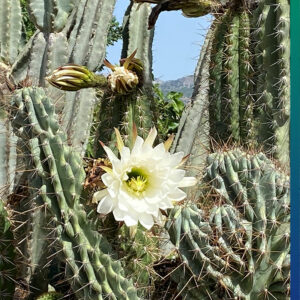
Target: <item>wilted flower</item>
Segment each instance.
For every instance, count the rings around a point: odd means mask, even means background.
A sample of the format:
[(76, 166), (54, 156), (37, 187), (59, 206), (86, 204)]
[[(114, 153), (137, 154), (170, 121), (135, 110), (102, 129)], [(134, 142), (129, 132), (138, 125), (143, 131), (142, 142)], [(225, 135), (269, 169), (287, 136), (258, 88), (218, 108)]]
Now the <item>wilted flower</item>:
[(113, 71), (108, 77), (108, 83), (112, 91), (113, 91), (119, 94), (126, 94), (132, 90), (140, 83), (142, 75), (143, 67), (142, 63), (139, 59), (133, 58), (137, 50), (135, 50), (130, 56), (124, 59), (124, 58), (120, 60), (121, 66), (116, 66), (112, 65), (109, 61), (105, 59), (104, 62), (105, 65)]
[(102, 167), (106, 172), (101, 178), (107, 189), (96, 192), (93, 197), (93, 202), (99, 202), (97, 211), (102, 214), (107, 214), (112, 211), (114, 216), (117, 221), (124, 221), (127, 226), (133, 226), (140, 222), (145, 228), (150, 229), (155, 222), (160, 223), (162, 216), (160, 210), (165, 210), (173, 207), (173, 203), (184, 199), (187, 195), (180, 188), (195, 185), (197, 180), (193, 177), (185, 177), (185, 171), (178, 168), (184, 157), (182, 152), (171, 154), (168, 151), (171, 145), (172, 139), (167, 140), (164, 144), (162, 143), (153, 148), (153, 144), (158, 132), (154, 127), (150, 132), (145, 141), (140, 137), (137, 136), (132, 150), (124, 146), (122, 139), (118, 130), (116, 130), (118, 151), (120, 152), (120, 159), (107, 147), (103, 145), (104, 148), (112, 165), (112, 168)]
[(62, 66), (53, 71), (51, 75), (46, 78), (50, 84), (59, 89), (69, 91), (75, 91), (79, 90), (83, 88), (98, 87), (102, 87), (106, 86), (107, 82), (105, 76), (101, 75), (97, 75), (89, 70), (87, 67), (74, 64), (68, 64), (63, 66)]

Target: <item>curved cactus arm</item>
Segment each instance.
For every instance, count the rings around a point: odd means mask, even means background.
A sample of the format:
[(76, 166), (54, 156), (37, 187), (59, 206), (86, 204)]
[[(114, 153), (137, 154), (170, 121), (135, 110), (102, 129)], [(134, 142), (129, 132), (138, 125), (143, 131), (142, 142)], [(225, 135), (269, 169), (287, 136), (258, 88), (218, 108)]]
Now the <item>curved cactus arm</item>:
[(22, 26), (22, 21), (20, 1), (18, 0), (5, 0), (1, 2), (0, 19), (0, 60), (4, 60), (6, 63), (13, 64), (13, 63), (18, 55), (20, 48), (22, 40), (21, 36)]
[[(287, 183), (289, 179), (285, 174), (276, 169), (273, 163), (263, 154), (250, 155), (238, 150), (215, 153), (208, 156), (207, 179), (219, 197), (219, 204), (215, 204), (208, 212), (200, 209), (193, 205), (182, 208), (174, 208), (171, 212), (167, 226), (172, 243), (177, 247), (187, 269), (186, 275), (183, 281), (186, 285), (185, 293), (189, 293), (196, 288), (199, 281), (199, 289), (206, 285), (207, 293), (214, 299), (231, 299), (236, 297), (248, 300), (253, 299), (264, 299), (265, 293), (272, 290), (277, 293), (280, 299), (288, 299), (289, 288), (288, 287), (289, 275), (286, 271), (290, 249), (289, 238), (289, 187)], [(282, 285), (281, 291), (276, 290), (274, 283)]]
[(25, 88), (14, 94), (13, 101), (14, 112), (12, 121), (16, 134), (25, 141), (28, 150), (32, 156), (36, 176), (42, 180), (42, 184), (37, 184), (36, 193), (42, 197), (44, 203), (51, 213), (56, 224), (57, 241), (61, 246), (67, 266), (66, 274), (74, 292), (85, 299), (103, 299), (107, 297), (114, 299), (138, 299), (136, 291), (131, 282), (124, 278), (124, 273), (119, 262), (112, 259), (107, 243), (97, 231), (97, 225), (88, 218), (83, 206), (80, 202), (80, 195), (85, 174), (81, 164), (80, 156), (66, 145), (66, 136), (60, 131), (51, 100), (47, 98), (43, 90), (39, 88)]
[(213, 12), (221, 6), (220, 1), (210, 0), (134, 0), (135, 2), (140, 3), (145, 3), (145, 2), (157, 4), (153, 9), (149, 17), (149, 28), (154, 27), (160, 13), (164, 11), (181, 10), (185, 16), (190, 17), (198, 17), (206, 15)]

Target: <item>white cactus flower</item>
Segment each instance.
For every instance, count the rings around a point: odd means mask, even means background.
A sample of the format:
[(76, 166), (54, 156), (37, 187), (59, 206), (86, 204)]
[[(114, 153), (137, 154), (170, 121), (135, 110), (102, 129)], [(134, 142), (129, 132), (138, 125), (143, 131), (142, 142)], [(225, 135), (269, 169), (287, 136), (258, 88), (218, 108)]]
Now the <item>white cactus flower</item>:
[(107, 147), (103, 145), (104, 148), (112, 165), (112, 168), (102, 167), (106, 172), (101, 178), (107, 189), (96, 192), (93, 197), (93, 202), (99, 202), (97, 209), (98, 213), (107, 214), (112, 211), (114, 216), (117, 221), (124, 221), (127, 226), (134, 226), (139, 223), (149, 230), (156, 223), (160, 223), (162, 216), (160, 210), (165, 210), (173, 207), (173, 203), (185, 199), (186, 193), (179, 188), (196, 185), (196, 178), (192, 177), (185, 177), (185, 171), (178, 168), (184, 157), (183, 152), (172, 154), (168, 152), (172, 142), (171, 138), (153, 148), (154, 141), (157, 135), (157, 131), (153, 127), (145, 141), (141, 137), (137, 136), (132, 150), (124, 146), (122, 139), (118, 130), (116, 129), (118, 149), (120, 153), (120, 159)]

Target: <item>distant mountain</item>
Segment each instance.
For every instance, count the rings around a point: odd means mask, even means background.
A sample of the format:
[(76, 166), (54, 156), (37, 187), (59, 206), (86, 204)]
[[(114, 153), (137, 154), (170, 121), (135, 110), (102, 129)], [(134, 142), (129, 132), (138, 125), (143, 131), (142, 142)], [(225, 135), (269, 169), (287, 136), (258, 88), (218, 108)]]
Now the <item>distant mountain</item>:
[(160, 87), (164, 94), (166, 94), (171, 91), (180, 92), (183, 94), (182, 101), (186, 103), (190, 101), (193, 92), (194, 82), (194, 77), (193, 75), (189, 75), (178, 79), (176, 80), (163, 81), (159, 80), (155, 80), (155, 84), (156, 83), (160, 84)]

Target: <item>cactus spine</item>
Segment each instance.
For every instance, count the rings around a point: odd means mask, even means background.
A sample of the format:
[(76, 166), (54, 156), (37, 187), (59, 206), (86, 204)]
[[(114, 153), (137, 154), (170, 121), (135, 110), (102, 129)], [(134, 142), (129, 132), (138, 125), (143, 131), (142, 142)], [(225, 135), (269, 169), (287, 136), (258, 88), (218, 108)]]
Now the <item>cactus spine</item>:
[[(282, 82), (289, 82), (289, 49), (287, 41), (289, 37), (288, 33), (289, 23), (289, 5), (287, 1), (259, 1), (256, 8), (251, 7), (251, 13), (243, 7), (233, 7), (226, 9), (224, 14), (216, 18), (211, 28), (213, 32), (210, 38), (211, 50), (203, 49), (209, 55), (210, 63), (209, 75), (203, 73), (199, 75), (199, 81), (204, 82), (208, 79), (210, 83), (209, 93), (207, 99), (209, 106), (209, 123), (211, 139), (222, 144), (229, 142), (235, 144), (246, 145), (251, 148), (260, 147), (269, 155), (277, 158), (283, 166), (289, 163), (288, 149), (289, 145), (288, 137), (289, 117), (289, 85)], [(174, 150), (185, 143), (180, 130)], [(184, 132), (186, 125), (183, 117), (180, 127)], [(187, 116), (192, 114), (192, 106), (185, 111)], [(204, 132), (203, 128), (199, 126), (195, 131)], [(188, 137), (193, 137), (197, 134), (191, 131)], [(202, 112), (197, 118), (203, 118)]]
[[(235, 149), (234, 151), (214, 153), (208, 156), (207, 179), (211, 184), (213, 189), (218, 195), (208, 214), (194, 205), (184, 208), (174, 208), (167, 226), (172, 242), (176, 245), (187, 268), (184, 273), (178, 274), (179, 290), (183, 288), (187, 294), (188, 299), (265, 299), (266, 295), (271, 295), (277, 299), (289, 299), (289, 196), (288, 177), (276, 169), (273, 163), (263, 154), (250, 155)], [(277, 289), (277, 285), (281, 285), (281, 289)]]
[(115, 0), (99, 0), (95, 1), (87, 0), (82, 1), (74, 0), (66, 2), (53, 0), (46, 3), (40, 0), (29, 0), (28, 5), (29, 11), (37, 28), (36, 32), (29, 41), (13, 64), (11, 73), (17, 83), (22, 81), (28, 76), (32, 84), (41, 86), (46, 88), (48, 94), (54, 101), (59, 103), (56, 105), (57, 112), (62, 113), (62, 124), (67, 133), (69, 144), (74, 146), (80, 153), (84, 153), (87, 143), (89, 133), (92, 122), (93, 111), (96, 101), (95, 91), (92, 89), (81, 91), (74, 93), (66, 93), (51, 86), (45, 81), (45, 77), (49, 76), (55, 69), (67, 63), (73, 63), (86, 66), (93, 71), (100, 67), (104, 58), (106, 45), (107, 34), (112, 16)]
[(0, 295), (1, 299), (6, 300), (14, 299), (13, 298), (15, 287), (15, 283), (12, 279), (16, 276), (15, 255), (15, 251), (13, 243), (13, 234), (11, 230), (11, 225), (6, 211), (2, 201), (0, 201)]

